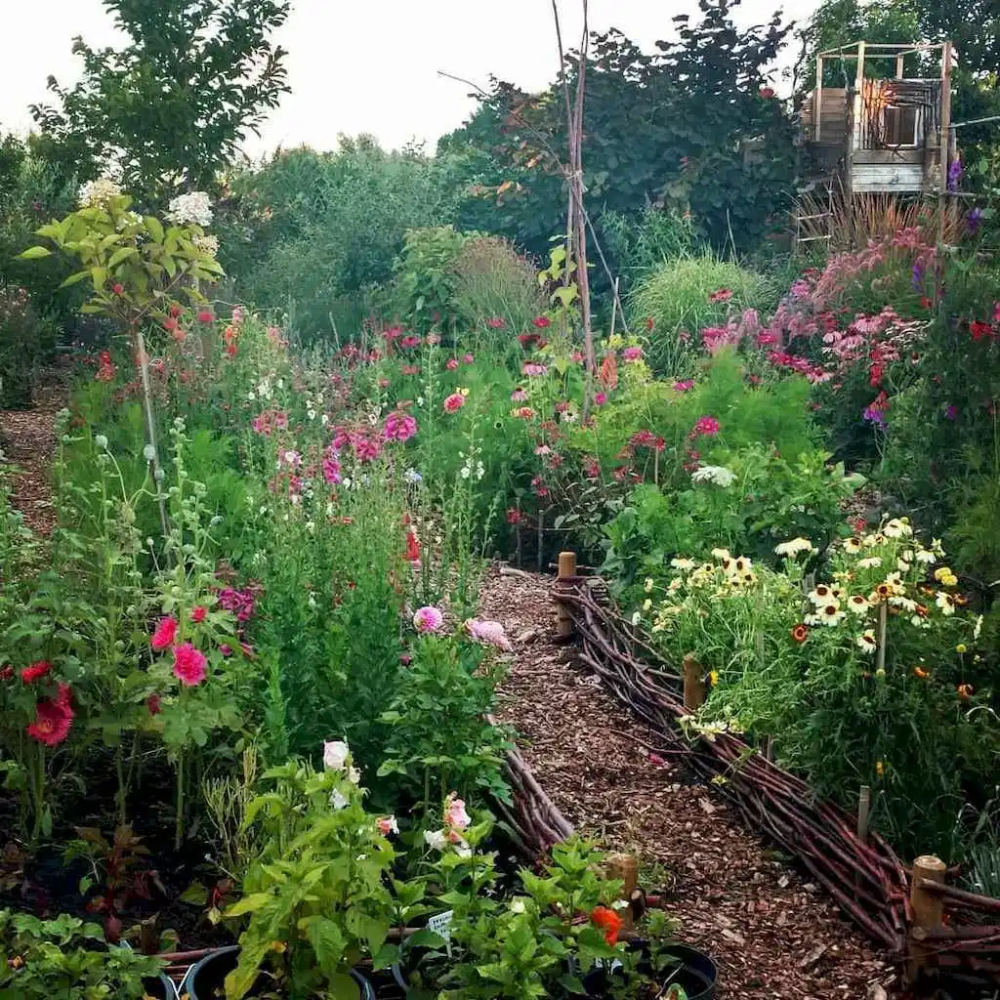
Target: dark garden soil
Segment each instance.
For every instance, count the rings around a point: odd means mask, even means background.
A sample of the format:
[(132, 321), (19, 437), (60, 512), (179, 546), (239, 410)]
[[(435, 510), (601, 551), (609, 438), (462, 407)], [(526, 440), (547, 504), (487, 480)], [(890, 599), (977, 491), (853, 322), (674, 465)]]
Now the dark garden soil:
[(47, 537), (56, 523), (52, 501), (50, 465), (56, 444), (55, 415), (68, 404), (68, 375), (66, 368), (53, 368), (44, 372), (33, 394), (33, 408), (29, 410), (0, 410), (0, 466), (13, 466), (15, 470), (12, 475), (13, 504), (24, 516), (25, 524), (40, 536)]
[(498, 719), (517, 728), (519, 748), (544, 789), (575, 827), (616, 849), (638, 853), (648, 892), (665, 891), (667, 912), (682, 922), (678, 938), (711, 954), (720, 965), (719, 998), (773, 1000), (859, 1000), (884, 997), (896, 983), (895, 968), (844, 919), (831, 901), (767, 844), (746, 829), (718, 794), (684, 773), (683, 758), (664, 751), (656, 733), (630, 716), (602, 687), (598, 679), (573, 661), (572, 648), (556, 645), (549, 578), (494, 569), (484, 583), (481, 616), (502, 622), (516, 650), (502, 688)]

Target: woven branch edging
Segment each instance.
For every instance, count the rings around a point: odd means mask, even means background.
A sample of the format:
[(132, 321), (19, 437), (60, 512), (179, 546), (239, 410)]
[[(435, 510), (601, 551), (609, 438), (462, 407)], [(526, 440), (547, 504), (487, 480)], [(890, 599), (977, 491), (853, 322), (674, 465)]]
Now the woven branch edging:
[[(713, 781), (749, 823), (795, 857), (855, 923), (897, 958), (907, 953), (909, 876), (902, 862), (882, 838), (872, 833), (867, 843), (857, 836), (853, 818), (834, 805), (818, 801), (804, 781), (780, 768), (732, 733), (718, 733), (711, 739), (702, 736), (688, 762), (704, 780)], [(553, 597), (571, 615), (580, 644), (579, 659), (598, 675), (614, 695), (674, 746), (688, 747), (687, 739), (680, 733), (679, 718), (689, 715), (678, 693), (681, 677), (665, 667), (661, 658), (635, 628), (607, 607), (597, 602), (580, 580), (557, 581)]]

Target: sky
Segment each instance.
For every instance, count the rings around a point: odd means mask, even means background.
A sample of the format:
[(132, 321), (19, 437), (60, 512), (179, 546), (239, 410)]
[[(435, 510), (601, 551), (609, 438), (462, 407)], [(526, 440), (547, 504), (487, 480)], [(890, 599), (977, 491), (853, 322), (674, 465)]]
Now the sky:
[[(263, 127), (260, 139), (251, 135), (244, 149), (253, 159), (278, 147), (305, 143), (317, 149), (334, 149), (338, 134), (368, 132), (390, 149), (416, 138), (432, 150), (436, 139), (461, 125), (474, 106), (467, 86), (437, 75), (440, 70), (487, 87), (490, 73), (529, 90), (542, 88), (556, 75), (557, 55), (550, 0), (505, 0), (496, 4), (456, 0), (293, 0), (292, 12), (275, 40), (288, 50), (287, 64), (291, 89)], [(51, 73), (65, 86), (76, 81), (80, 60), (71, 53), (72, 38), (81, 34), (92, 47), (121, 43), (101, 0), (0, 0), (4, 29), (0, 57), (0, 129), (24, 133), (32, 126), (28, 104), (46, 101), (46, 80)], [(696, 13), (698, 0), (590, 0), (590, 24), (596, 31), (615, 26), (649, 52), (656, 40), (670, 37), (675, 13)], [(779, 5), (790, 18), (806, 19), (818, 5), (818, 0), (743, 0), (736, 17), (741, 25), (765, 22)], [(579, 41), (581, 0), (558, 0), (567, 48)], [(786, 65), (795, 57), (791, 49), (785, 53)]]

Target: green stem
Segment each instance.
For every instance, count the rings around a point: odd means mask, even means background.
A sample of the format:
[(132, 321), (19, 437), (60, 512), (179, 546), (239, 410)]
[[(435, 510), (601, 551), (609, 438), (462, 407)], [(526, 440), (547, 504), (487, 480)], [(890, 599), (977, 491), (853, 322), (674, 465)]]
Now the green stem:
[(183, 842), (184, 828), (184, 755), (182, 750), (178, 755), (177, 772), (176, 800), (175, 835), (175, 850), (179, 850)]
[(45, 791), (45, 753), (44, 746), (40, 743), (34, 748), (32, 774), (29, 780), (31, 788), (33, 819), (31, 840), (32, 844), (37, 843), (42, 831)]
[(117, 797), (118, 815), (118, 824), (123, 827), (127, 821), (126, 808), (127, 786), (124, 765), (123, 749), (121, 740), (120, 738), (115, 751), (116, 774), (118, 785)]

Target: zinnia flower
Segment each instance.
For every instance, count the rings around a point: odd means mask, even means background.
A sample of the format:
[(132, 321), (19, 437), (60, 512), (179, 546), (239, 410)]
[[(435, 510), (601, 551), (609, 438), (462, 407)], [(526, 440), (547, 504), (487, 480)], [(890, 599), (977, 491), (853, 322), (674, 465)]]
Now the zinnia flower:
[(192, 609), (190, 617), (193, 623), (201, 623), (205, 618), (207, 614), (207, 609), (202, 606), (197, 606)]
[(532, 320), (532, 325), (539, 329), (544, 329), (551, 326), (551, 321), (548, 317), (542, 316), (538, 316)]
[(465, 396), (459, 392), (455, 392), (450, 395), (444, 400), (443, 405), (444, 410), (449, 413), (455, 413), (465, 405)]
[(151, 638), (151, 645), (154, 650), (161, 651), (169, 647), (174, 644), (179, 623), (175, 617), (171, 616), (167, 616), (160, 619), (158, 626)]
[(690, 437), (707, 436), (714, 436), (718, 434), (720, 430), (720, 423), (716, 417), (710, 415), (706, 415), (699, 418), (692, 429)]
[(606, 942), (611, 946), (616, 945), (622, 925), (622, 918), (612, 909), (602, 906), (598, 906), (592, 911), (590, 918), (592, 923), (603, 931)]
[(33, 663), (21, 671), (21, 675), (22, 681), (26, 684), (31, 684), (36, 680), (48, 674), (52, 668), (52, 664), (47, 661), (43, 660)]
[(607, 400), (607, 396), (605, 392), (600, 391), (595, 394), (594, 399), (594, 404), (598, 406), (602, 406), (606, 404)]
[(626, 362), (634, 362), (642, 359), (642, 348), (638, 346), (631, 346), (625, 348), (623, 351), (623, 360)]
[(440, 632), (443, 626), (443, 616), (440, 610), (433, 606), (426, 606), (417, 610), (413, 617), (413, 623), (417, 632), (425, 634), (430, 633), (436, 633)]
[(173, 648), (174, 658), (173, 674), (186, 686), (197, 686), (205, 679), (207, 662), (206, 657), (188, 641)]
[(67, 684), (60, 683), (57, 698), (39, 701), (36, 705), (36, 720), (26, 727), (27, 734), (34, 739), (49, 746), (56, 746), (67, 738), (75, 714), (71, 706), (71, 690)]

